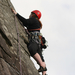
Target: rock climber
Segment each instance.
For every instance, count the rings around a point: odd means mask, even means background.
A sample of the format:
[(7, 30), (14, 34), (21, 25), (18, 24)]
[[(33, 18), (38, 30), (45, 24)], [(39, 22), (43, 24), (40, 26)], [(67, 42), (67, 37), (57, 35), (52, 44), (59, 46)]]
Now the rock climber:
[(23, 24), (26, 28), (27, 26), (28, 31), (30, 32), (31, 36), (29, 36), (29, 42), (27, 46), (29, 51), (31, 55), (37, 62), (40, 66), (40, 69), (39, 67), (38, 72), (42, 72), (42, 75), (47, 75), (46, 72), (47, 70), (46, 65), (43, 58), (41, 51), (40, 51), (42, 48), (39, 37), (40, 35), (40, 29), (42, 28), (42, 24), (40, 20), (41, 16), (41, 12), (38, 10), (33, 10), (30, 15), (29, 18), (30, 19), (27, 19), (18, 14), (15, 10), (12, 9), (13, 12), (17, 17)]

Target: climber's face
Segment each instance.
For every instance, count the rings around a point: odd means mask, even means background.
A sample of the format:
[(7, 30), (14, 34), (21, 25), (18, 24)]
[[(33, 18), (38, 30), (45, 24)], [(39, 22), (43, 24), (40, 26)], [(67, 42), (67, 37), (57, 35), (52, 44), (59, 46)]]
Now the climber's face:
[(29, 17), (30, 18), (31, 18), (33, 14), (31, 13)]
[(29, 17), (29, 18), (34, 17), (35, 17), (35, 14), (31, 13)]

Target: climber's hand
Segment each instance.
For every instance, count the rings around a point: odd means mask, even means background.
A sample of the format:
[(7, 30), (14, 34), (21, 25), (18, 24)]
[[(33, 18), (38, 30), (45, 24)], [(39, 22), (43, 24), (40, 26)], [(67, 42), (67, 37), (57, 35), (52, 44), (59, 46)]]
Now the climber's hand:
[(17, 12), (13, 9), (11, 8), (12, 11), (16, 16)]

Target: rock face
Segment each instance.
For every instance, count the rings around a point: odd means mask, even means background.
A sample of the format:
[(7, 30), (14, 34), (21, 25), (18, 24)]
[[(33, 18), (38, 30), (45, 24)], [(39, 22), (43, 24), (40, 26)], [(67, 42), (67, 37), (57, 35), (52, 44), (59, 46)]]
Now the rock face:
[[(0, 0), (0, 75), (21, 75), (20, 72), (22, 72), (22, 75), (39, 75), (39, 74), (30, 58), (30, 54), (27, 48), (28, 38), (26, 33), (23, 27), (20, 23), (18, 19), (16, 18), (15, 20), (15, 17), (11, 10), (11, 8), (15, 9), (14, 8), (11, 2), (9, 1), (11, 0)], [(18, 38), (18, 34), (19, 32), (19, 36)], [(16, 19), (16, 23), (15, 21)], [(18, 32), (17, 30), (18, 28)], [(18, 40), (19, 38), (19, 42)], [(21, 58), (21, 62), (20, 60)]]

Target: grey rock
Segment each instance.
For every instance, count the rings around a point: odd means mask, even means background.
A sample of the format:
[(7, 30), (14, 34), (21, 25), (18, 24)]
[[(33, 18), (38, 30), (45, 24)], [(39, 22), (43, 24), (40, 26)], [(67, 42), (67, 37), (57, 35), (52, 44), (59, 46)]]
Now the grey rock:
[[(15, 9), (14, 8), (11, 2), (9, 1), (11, 0), (0, 0), (0, 75), (20, 75), (20, 73), (21, 69), (22, 69), (22, 75), (39, 75), (39, 74), (31, 59), (30, 58), (30, 54), (27, 48), (28, 38), (26, 33), (23, 27), (20, 23), (18, 19), (16, 17), (16, 24), (15, 21), (15, 17), (11, 10), (11, 8)], [(18, 38), (17, 29), (18, 27), (19, 39), (19, 46), (18, 43)], [(20, 69), (20, 57), (21, 59), (21, 67), (23, 67)], [(20, 49), (19, 51), (19, 47), (20, 45)], [(16, 26), (17, 24), (17, 28)], [(20, 54), (19, 52), (20, 50)]]

